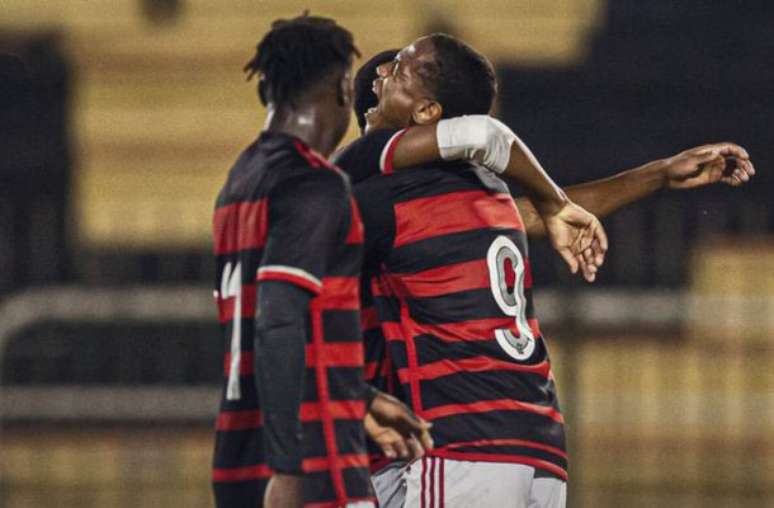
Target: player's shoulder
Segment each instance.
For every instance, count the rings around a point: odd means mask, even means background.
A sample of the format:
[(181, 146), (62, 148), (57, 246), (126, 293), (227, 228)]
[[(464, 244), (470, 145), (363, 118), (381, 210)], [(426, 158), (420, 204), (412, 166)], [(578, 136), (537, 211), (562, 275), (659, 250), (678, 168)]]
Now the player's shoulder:
[(271, 197), (291, 200), (298, 203), (323, 202), (334, 204), (347, 198), (350, 194), (350, 188), (345, 175), (335, 169), (327, 168), (314, 168), (300, 164), (288, 169), (278, 176), (270, 192)]
[(388, 128), (371, 131), (356, 139), (335, 153), (332, 159), (334, 163), (342, 167), (345, 171), (349, 172), (352, 165), (372, 163), (374, 156), (379, 157), (383, 154), (384, 150), (389, 148), (392, 142), (396, 143), (404, 129)]

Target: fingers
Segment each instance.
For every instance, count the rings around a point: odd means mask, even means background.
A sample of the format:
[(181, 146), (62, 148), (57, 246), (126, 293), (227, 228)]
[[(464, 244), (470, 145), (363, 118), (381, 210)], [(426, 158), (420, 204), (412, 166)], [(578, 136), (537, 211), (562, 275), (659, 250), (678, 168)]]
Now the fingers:
[(579, 265), (578, 261), (569, 248), (563, 248), (558, 251), (560, 255), (568, 266), (572, 274), (578, 273)]
[(397, 451), (394, 446), (393, 442), (383, 442), (379, 444), (382, 452), (387, 458), (391, 459), (395, 459), (399, 456)]
[(392, 445), (396, 452), (399, 458), (407, 459), (409, 457), (410, 453), (409, 447), (405, 439), (400, 436), (396, 436), (396, 439), (393, 440)]
[(422, 445), (416, 437), (412, 436), (408, 441), (408, 446), (410, 455), (407, 460), (412, 460), (416, 458), (422, 457), (425, 453), (426, 449)]
[(606, 232), (599, 220), (595, 218), (593, 225), (593, 234), (595, 242), (592, 242), (592, 245), (597, 245), (595, 253), (597, 257), (597, 265), (601, 266), (604, 261), (604, 255), (607, 251), (609, 246)]
[(719, 179), (725, 184), (737, 187), (749, 182), (756, 172), (751, 161), (733, 157), (729, 157), (726, 161), (723, 176)]
[(742, 159), (749, 159), (750, 157), (748, 152), (742, 147), (734, 143), (728, 142), (721, 143), (717, 143), (709, 146), (716, 148), (721, 155), (728, 157), (736, 157)]
[(597, 266), (593, 263), (588, 263), (584, 258), (583, 261), (580, 265), (580, 269), (583, 277), (586, 281), (590, 283), (594, 282), (596, 278), (596, 274), (598, 270)]
[(421, 445), (425, 450), (432, 450), (434, 447), (434, 442), (430, 434), (429, 429), (432, 425), (428, 424), (428, 428), (419, 434), (418, 433), (418, 438)]

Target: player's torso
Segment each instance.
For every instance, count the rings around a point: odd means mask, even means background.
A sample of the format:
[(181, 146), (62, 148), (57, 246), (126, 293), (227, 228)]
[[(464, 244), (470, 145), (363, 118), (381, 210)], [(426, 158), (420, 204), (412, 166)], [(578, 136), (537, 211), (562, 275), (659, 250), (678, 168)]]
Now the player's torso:
[(535, 317), (526, 235), (517, 209), (505, 186), (485, 185), (473, 171), (411, 169), (381, 178), (384, 192), (389, 192), (394, 212), (395, 240), (383, 263), (381, 276), (370, 286), (402, 397), (422, 416), (434, 422), (433, 435), (440, 455), (471, 460), (501, 460), (525, 463), (538, 462), (561, 477), (566, 466), (563, 431), (548, 354)]
[[(262, 444), (260, 409), (253, 373), (253, 347), (257, 286), (257, 279), (262, 268), (267, 238), (272, 227), (272, 196), (274, 191), (289, 179), (302, 178), (317, 171), (332, 171), (348, 185), (346, 178), (305, 147), (285, 138), (263, 136), (247, 149), (233, 167), (217, 201), (214, 217), (214, 247), (217, 265), (215, 294), (224, 341), (224, 387), (218, 420), (215, 465), (216, 471), (241, 473), (246, 467), (259, 468)], [(322, 391), (331, 401), (341, 401), (341, 411), (365, 412), (362, 402), (352, 402), (362, 398), (361, 386), (363, 358), (360, 330), (359, 276), (362, 262), (363, 226), (357, 209), (351, 197), (321, 281), (323, 291), (311, 300), (307, 333), (307, 368), (304, 399), (301, 411), (304, 428), (319, 426), (320, 412), (318, 408)], [(355, 448), (362, 448), (362, 425), (358, 425), (348, 438)], [(266, 477), (270, 472), (252, 471)], [(360, 423), (361, 414), (352, 421)]]

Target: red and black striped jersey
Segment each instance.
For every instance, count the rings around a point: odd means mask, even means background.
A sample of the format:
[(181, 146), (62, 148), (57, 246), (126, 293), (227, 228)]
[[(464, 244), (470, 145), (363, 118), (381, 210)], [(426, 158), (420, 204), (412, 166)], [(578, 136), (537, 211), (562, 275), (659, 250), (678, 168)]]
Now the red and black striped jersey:
[(359, 278), (362, 259), (363, 226), (345, 175), (299, 140), (285, 134), (265, 132), (239, 157), (218, 197), (214, 217), (214, 248), (217, 265), (215, 295), (225, 345), (224, 386), (216, 430), (213, 481), (219, 506), (258, 506), (271, 472), (263, 460), (262, 421), (254, 376), (253, 349), (257, 285), (266, 280), (286, 281), (312, 292), (307, 333), (305, 389), (301, 410), (304, 457), (302, 468), (319, 491), (304, 496), (318, 503), (306, 506), (340, 506), (351, 500), (372, 499), (362, 421), (366, 411), (363, 387), (363, 349), (360, 332)]
[[(520, 215), (504, 183), (489, 173), (464, 163), (440, 163), (368, 178), (361, 166), (389, 173), (392, 145), (401, 134), (381, 130), (358, 140), (340, 155), (337, 162), (345, 171), (360, 166), (352, 175), (365, 179), (354, 183), (366, 230), (366, 273), (371, 274), (371, 296), (364, 294), (364, 328), (370, 330), (365, 341), (369, 372), (382, 388), (388, 388), (393, 373), (399, 389), (394, 391), (421, 416), (433, 422), (432, 432), (437, 449), (430, 454), (460, 460), (513, 462), (533, 466), (546, 473), (566, 480), (567, 459), (564, 430), (548, 353), (535, 315), (526, 235)], [(368, 324), (379, 323), (386, 347)], [(367, 302), (372, 298), (377, 316), (368, 317)]]

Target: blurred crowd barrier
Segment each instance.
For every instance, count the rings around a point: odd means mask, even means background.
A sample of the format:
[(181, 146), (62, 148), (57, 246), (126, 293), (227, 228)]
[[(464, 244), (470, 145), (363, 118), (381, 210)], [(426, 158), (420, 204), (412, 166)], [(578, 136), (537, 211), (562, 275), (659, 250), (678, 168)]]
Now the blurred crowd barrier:
[[(549, 340), (568, 429), (572, 470), (571, 507), (749, 507), (763, 506), (774, 492), (774, 369), (774, 329), (771, 318), (774, 302), (772, 243), (755, 242), (747, 246), (718, 241), (697, 248), (691, 287), (685, 291), (665, 290), (544, 290), (537, 293), (536, 307)], [(0, 308), (2, 452), (0, 456), (0, 504), (5, 507), (210, 506), (208, 480), (213, 425), (219, 392), (221, 348), (208, 290), (202, 287), (93, 289), (61, 288), (23, 293)]]

